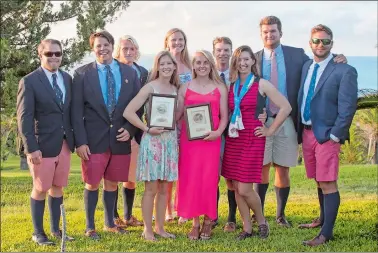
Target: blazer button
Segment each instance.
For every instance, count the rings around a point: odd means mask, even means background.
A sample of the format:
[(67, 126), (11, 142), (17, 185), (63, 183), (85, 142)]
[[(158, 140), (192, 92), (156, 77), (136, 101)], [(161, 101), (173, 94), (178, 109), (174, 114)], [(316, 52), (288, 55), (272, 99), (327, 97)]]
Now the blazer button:
[(65, 127), (61, 126), (61, 130), (62, 129)]
[(113, 124), (111, 124), (110, 127), (111, 129), (113, 126)]

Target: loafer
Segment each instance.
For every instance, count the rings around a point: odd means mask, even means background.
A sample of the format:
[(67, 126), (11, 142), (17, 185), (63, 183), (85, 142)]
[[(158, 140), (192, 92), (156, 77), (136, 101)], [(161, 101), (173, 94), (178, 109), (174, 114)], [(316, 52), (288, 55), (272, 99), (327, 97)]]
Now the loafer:
[(318, 217), (314, 219), (314, 221), (313, 219), (311, 223), (307, 224), (302, 224), (298, 225), (298, 228), (304, 229), (305, 228), (309, 228), (307, 229), (321, 227), (323, 225), (319, 217)]
[(39, 245), (42, 246), (46, 245), (47, 246), (52, 246), (56, 244), (52, 241), (50, 241), (45, 233), (41, 233), (39, 234), (33, 234), (32, 236), (32, 240)]
[(109, 227), (105, 226), (103, 230), (106, 232), (114, 233), (119, 234), (126, 234), (130, 232), (126, 230), (124, 230), (124, 229), (117, 226), (111, 227)]
[(286, 219), (284, 216), (283, 216), (276, 218), (276, 220), (277, 225), (278, 225), (282, 227), (290, 228), (291, 226), (291, 225)]
[(91, 239), (96, 241), (100, 240), (100, 238), (98, 234), (97, 234), (95, 230), (88, 230), (85, 232), (85, 236), (90, 238)]
[(235, 232), (236, 230), (236, 224), (233, 222), (227, 222), (224, 228), (224, 232)]
[(135, 216), (131, 216), (129, 220), (126, 220), (126, 225), (135, 227), (139, 226), (143, 226), (144, 224), (143, 222), (138, 220)]
[(327, 238), (322, 235), (319, 235), (317, 236), (311, 240), (305, 241), (303, 241), (303, 245), (308, 246), (314, 247), (324, 244), (328, 241), (330, 241)]
[(127, 225), (126, 221), (119, 217), (113, 219), (115, 225), (121, 228), (126, 228), (127, 226)]
[[(53, 232), (51, 233), (52, 237), (56, 238), (54, 239), (62, 240), (62, 232), (60, 229), (59, 231)], [(66, 234), (65, 240), (68, 241), (72, 241), (76, 240), (74, 238), (69, 236)]]

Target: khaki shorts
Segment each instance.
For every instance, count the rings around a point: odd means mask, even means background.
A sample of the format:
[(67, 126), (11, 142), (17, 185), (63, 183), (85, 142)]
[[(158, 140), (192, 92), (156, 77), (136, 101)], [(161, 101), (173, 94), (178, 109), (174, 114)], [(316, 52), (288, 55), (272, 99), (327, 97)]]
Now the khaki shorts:
[[(263, 164), (273, 163), (285, 167), (294, 167), (297, 165), (298, 153), (298, 149), (297, 134), (291, 117), (289, 116), (284, 122), (278, 129), (274, 135), (266, 138), (265, 150), (264, 155), (264, 160)], [(264, 124), (268, 127), (273, 123), (274, 118), (268, 116), (268, 121)]]

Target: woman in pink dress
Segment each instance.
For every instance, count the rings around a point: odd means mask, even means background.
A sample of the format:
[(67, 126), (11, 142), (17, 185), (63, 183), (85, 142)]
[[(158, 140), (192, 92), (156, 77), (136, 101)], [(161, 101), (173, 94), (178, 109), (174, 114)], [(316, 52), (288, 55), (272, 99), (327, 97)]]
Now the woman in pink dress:
[[(268, 81), (259, 78), (256, 69), (256, 60), (250, 46), (241, 46), (234, 51), (231, 61), (230, 75), (231, 83), (228, 102), (230, 111), (231, 119), (225, 144), (225, 148), (222, 166), (222, 176), (231, 182), (235, 191), (236, 202), (243, 222), (243, 231), (238, 235), (237, 239), (242, 240), (252, 236), (252, 227), (250, 215), (250, 209), (252, 209), (258, 222), (259, 234), (261, 238), (266, 238), (269, 234), (269, 228), (262, 211), (261, 202), (259, 196), (253, 189), (253, 183), (261, 183), (265, 143), (265, 136), (271, 136), (277, 130), (287, 117), (291, 111), (290, 105), (286, 98)], [(257, 117), (265, 105), (265, 99), (266, 95), (280, 110), (269, 129), (263, 125)]]
[[(177, 190), (177, 208), (178, 216), (188, 219), (193, 218), (193, 226), (188, 236), (190, 240), (205, 239), (209, 239), (211, 235), (211, 220), (216, 219), (217, 215), (217, 190), (219, 174), (221, 142), (221, 135), (226, 127), (228, 119), (228, 111), (227, 104), (228, 92), (226, 87), (223, 83), (215, 67), (215, 63), (212, 55), (208, 51), (202, 50), (195, 53), (193, 60), (193, 75), (194, 79), (190, 82), (180, 87), (179, 93), (177, 119), (180, 119), (183, 114), (185, 106), (207, 103), (210, 103), (211, 111), (210, 113), (213, 121), (213, 131), (209, 132), (206, 138), (195, 140), (189, 140), (187, 135), (186, 118), (182, 122), (182, 128), (180, 140), (179, 165), (179, 182)], [(200, 231), (200, 216), (204, 214), (204, 221)]]

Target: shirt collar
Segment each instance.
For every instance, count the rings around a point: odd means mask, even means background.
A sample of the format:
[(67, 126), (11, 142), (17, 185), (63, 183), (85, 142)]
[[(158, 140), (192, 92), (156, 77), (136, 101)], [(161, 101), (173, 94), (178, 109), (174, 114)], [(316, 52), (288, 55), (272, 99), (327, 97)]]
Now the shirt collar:
[(316, 63), (318, 64), (320, 68), (325, 68), (325, 67), (330, 61), (333, 57), (333, 53), (332, 55), (331, 51), (327, 58), (322, 61), (318, 62), (315, 62), (315, 60), (313, 60), (313, 65), (317, 64)]
[[(273, 50), (264, 47), (263, 51), (264, 53), (264, 58), (266, 59), (270, 59), (272, 51)], [(281, 56), (283, 53), (282, 49), (282, 45), (281, 44), (277, 46), (274, 50), (276, 54), (276, 56)]]
[(218, 74), (221, 75), (219, 74), (224, 73), (225, 76), (229, 74), (230, 70), (229, 67), (227, 70), (223, 71), (223, 72), (218, 70)]
[[(96, 62), (98, 69), (102, 70), (106, 70), (106, 64), (99, 63), (96, 59)], [(112, 59), (112, 61), (109, 65), (111, 70), (116, 69), (114, 68), (118, 65), (117, 64), (116, 60)]]
[(58, 76), (59, 71), (57, 70), (54, 72), (52, 72), (48, 70), (42, 66), (41, 66), (43, 70), (49, 79), (51, 79), (53, 74), (57, 74)]

